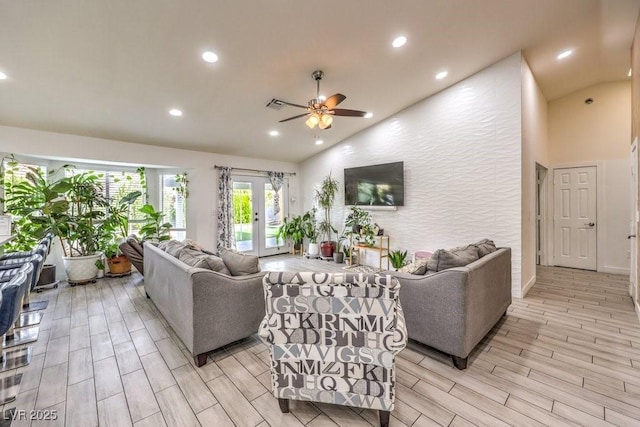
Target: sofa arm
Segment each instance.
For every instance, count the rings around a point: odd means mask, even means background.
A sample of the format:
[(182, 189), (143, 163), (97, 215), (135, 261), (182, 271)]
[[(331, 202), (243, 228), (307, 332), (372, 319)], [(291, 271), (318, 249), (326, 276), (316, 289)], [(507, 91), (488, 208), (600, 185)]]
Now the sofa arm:
[(261, 321), (265, 314), (262, 280), (264, 272), (243, 276), (228, 276), (220, 273), (198, 268), (194, 268), (191, 272), (193, 287), (194, 345), (193, 354), (200, 354), (249, 336), (257, 332)]

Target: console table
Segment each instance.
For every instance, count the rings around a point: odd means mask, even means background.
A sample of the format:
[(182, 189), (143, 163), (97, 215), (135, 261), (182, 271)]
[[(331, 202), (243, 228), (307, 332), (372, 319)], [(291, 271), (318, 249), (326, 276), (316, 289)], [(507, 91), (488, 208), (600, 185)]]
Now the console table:
[(379, 259), (379, 270), (382, 271), (382, 262), (383, 258), (386, 258), (387, 270), (389, 270), (389, 259), (390, 237), (389, 235), (384, 235), (380, 236), (374, 236), (374, 246), (369, 246), (352, 242), (350, 245), (350, 259), (351, 265), (354, 265), (353, 259), (355, 250), (358, 254), (358, 266), (365, 259), (367, 251), (374, 251), (378, 253)]

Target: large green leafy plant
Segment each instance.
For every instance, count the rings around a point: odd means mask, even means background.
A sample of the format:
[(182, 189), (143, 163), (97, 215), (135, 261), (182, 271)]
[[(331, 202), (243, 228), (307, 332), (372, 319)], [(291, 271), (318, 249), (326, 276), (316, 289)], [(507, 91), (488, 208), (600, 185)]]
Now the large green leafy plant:
[(143, 224), (140, 229), (140, 233), (143, 240), (155, 240), (162, 241), (170, 239), (170, 228), (173, 226), (168, 222), (163, 222), (163, 215), (162, 211), (156, 211), (152, 205), (146, 203), (140, 210), (144, 216)]
[[(71, 257), (92, 255), (100, 251), (101, 239), (98, 224), (104, 218), (109, 204), (103, 193), (99, 175), (89, 171), (66, 177), (62, 171), (51, 170), (47, 178), (41, 169), (30, 167), (25, 179), (14, 184), (5, 202), (5, 209), (16, 217), (21, 226), (20, 234), (29, 234), (30, 238), (38, 240), (50, 231), (60, 240), (64, 256)], [(72, 168), (69, 164), (62, 169)]]

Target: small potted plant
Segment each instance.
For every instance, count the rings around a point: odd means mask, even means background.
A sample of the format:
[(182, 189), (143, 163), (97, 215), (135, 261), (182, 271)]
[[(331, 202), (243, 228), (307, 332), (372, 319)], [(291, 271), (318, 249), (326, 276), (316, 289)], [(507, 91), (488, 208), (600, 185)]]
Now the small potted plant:
[(106, 217), (100, 226), (100, 230), (102, 237), (102, 248), (104, 252), (109, 270), (110, 274), (128, 274), (131, 270), (131, 263), (127, 257), (119, 251), (119, 242), (128, 235), (129, 229), (129, 215), (131, 207), (136, 200), (141, 196), (141, 192), (135, 191), (124, 196), (116, 201), (112, 200), (107, 210)]
[(317, 224), (316, 217), (317, 210), (318, 209), (314, 208), (307, 212), (303, 217), (305, 232), (306, 237), (309, 239), (309, 244), (308, 253), (309, 257), (316, 258), (320, 253), (320, 248), (318, 242), (319, 232)]
[(389, 259), (395, 271), (397, 271), (401, 268), (406, 264), (407, 252), (407, 251), (394, 250), (389, 253)]
[(292, 241), (294, 245), (294, 250), (298, 250), (301, 249), (307, 230), (307, 221), (305, 221), (304, 216), (295, 216), (289, 219), (284, 218), (283, 224), (278, 228), (276, 235), (277, 240), (283, 239)]
[(142, 227), (140, 229), (140, 233), (142, 240), (163, 241), (171, 239), (170, 234), (171, 223), (167, 222), (163, 222), (163, 215), (162, 211), (156, 211), (154, 207), (149, 204), (145, 204), (140, 210), (144, 215)]

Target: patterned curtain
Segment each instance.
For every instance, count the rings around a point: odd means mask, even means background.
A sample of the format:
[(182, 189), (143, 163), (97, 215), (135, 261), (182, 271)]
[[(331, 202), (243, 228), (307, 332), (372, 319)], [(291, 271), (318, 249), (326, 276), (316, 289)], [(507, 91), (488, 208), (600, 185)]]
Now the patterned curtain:
[(218, 187), (218, 248), (225, 247), (235, 249), (234, 219), (233, 210), (233, 184), (231, 176), (232, 167), (220, 167)]
[(270, 182), (275, 193), (274, 196), (274, 215), (280, 212), (279, 190), (281, 189), (284, 182), (284, 172), (274, 172), (270, 171), (267, 173), (270, 180)]

